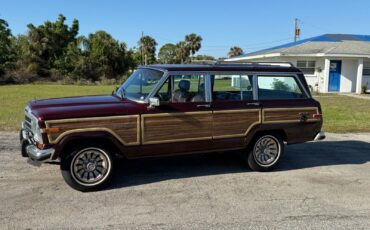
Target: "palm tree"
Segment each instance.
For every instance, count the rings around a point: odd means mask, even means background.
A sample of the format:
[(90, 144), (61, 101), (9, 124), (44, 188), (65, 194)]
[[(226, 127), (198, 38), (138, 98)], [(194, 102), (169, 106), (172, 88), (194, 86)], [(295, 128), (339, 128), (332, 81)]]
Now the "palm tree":
[(242, 55), (244, 53), (243, 49), (237, 46), (233, 46), (235, 47), (231, 47), (229, 52), (228, 53), (229, 58), (230, 58)]
[(202, 37), (194, 33), (188, 35), (186, 35), (185, 38), (186, 45), (190, 52), (192, 56), (201, 48), (201, 45)]
[(145, 64), (153, 64), (155, 61), (155, 55), (157, 43), (155, 39), (149, 36), (143, 36), (139, 41), (139, 43), (138, 43), (143, 56), (142, 57), (143, 61), (146, 60)]
[(187, 60), (190, 54), (190, 50), (186, 43), (187, 42), (181, 41), (180, 42), (176, 44), (176, 48), (175, 51), (176, 55), (176, 59), (178, 59), (178, 62), (183, 63)]

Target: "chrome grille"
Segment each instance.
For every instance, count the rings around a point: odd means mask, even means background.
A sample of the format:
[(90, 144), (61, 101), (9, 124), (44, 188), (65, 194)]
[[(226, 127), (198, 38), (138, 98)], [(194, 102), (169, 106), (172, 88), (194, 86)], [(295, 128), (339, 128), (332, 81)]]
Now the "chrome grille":
[(30, 131), (32, 130), (32, 117), (31, 119), (29, 112), (30, 114), (30, 110), (27, 106), (25, 109), (25, 113), (24, 128), (25, 128)]

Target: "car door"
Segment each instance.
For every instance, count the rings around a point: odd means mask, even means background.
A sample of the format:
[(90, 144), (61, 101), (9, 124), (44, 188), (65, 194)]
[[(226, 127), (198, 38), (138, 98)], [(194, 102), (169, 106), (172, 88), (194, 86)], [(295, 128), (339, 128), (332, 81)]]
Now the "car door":
[(297, 75), (291, 74), (261, 74), (257, 76), (258, 94), (258, 98), (262, 106), (262, 123), (265, 128), (283, 129), (290, 143), (311, 140), (316, 133), (315, 130), (320, 129), (321, 125), (321, 120), (319, 103), (312, 99), (301, 84)]
[(250, 74), (213, 74), (211, 77), (213, 120), (212, 134), (214, 145), (221, 149), (238, 148), (243, 147), (246, 143), (245, 139), (250, 131), (258, 125), (261, 121), (261, 111), (260, 104), (255, 99), (255, 94), (253, 88), (253, 82), (254, 76)]
[(141, 142), (143, 155), (162, 155), (201, 151), (206, 150), (212, 145), (212, 112), (209, 101), (206, 97), (205, 90), (205, 75), (199, 74), (192, 74), (173, 75), (170, 74), (162, 86), (155, 95), (160, 101), (160, 105), (150, 109), (141, 115)]

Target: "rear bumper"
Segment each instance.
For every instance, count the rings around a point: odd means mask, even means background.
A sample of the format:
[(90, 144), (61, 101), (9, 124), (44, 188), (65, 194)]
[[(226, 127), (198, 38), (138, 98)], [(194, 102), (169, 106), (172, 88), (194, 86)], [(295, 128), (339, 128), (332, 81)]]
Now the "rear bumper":
[(314, 139), (316, 141), (324, 140), (326, 137), (325, 132), (323, 131), (319, 131), (321, 132), (317, 133)]

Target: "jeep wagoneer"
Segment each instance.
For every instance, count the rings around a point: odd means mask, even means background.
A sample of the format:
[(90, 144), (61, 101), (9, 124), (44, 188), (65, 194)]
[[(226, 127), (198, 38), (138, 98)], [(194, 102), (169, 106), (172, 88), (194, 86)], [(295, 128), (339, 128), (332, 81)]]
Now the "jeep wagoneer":
[(284, 151), (284, 144), (300, 143), (326, 137), (321, 130), (323, 121), (320, 105), (311, 95), (303, 73), (288, 63), (216, 63), (205, 65), (153, 65), (140, 67), (111, 95), (75, 97), (30, 101), (25, 109), (25, 116), (20, 135), (22, 146), (22, 155), (36, 161), (60, 160), (63, 178), (72, 187), (81, 191), (95, 190), (107, 185), (114, 167), (119, 167), (115, 158), (119, 154), (128, 159), (147, 157), (222, 151), (239, 149), (244, 154), (246, 162), (252, 170), (269, 171), (280, 161)]

